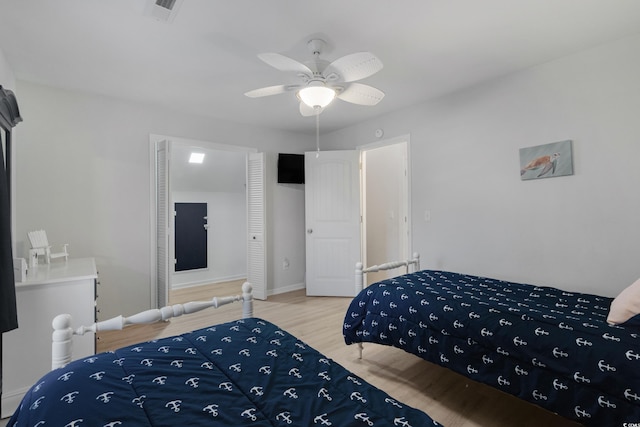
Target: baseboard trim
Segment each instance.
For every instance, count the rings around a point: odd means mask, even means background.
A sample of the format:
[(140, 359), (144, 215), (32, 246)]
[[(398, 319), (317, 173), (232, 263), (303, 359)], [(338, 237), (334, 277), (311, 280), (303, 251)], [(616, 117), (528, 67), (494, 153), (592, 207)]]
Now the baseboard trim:
[(188, 282), (177, 284), (172, 284), (171, 290), (176, 290), (183, 289), (205, 285), (211, 284), (215, 284), (234, 281), (239, 280), (246, 279), (246, 275), (236, 275), (238, 276), (220, 277), (201, 281), (193, 282)]
[(2, 394), (0, 416), (0, 418), (10, 418), (19, 406), (22, 400), (30, 388), (30, 387), (25, 387), (19, 388), (15, 390), (3, 391)]
[(282, 287), (279, 287), (275, 289), (268, 290), (267, 296), (273, 295), (277, 295), (280, 294), (294, 291), (302, 289), (305, 289), (306, 287), (305, 283), (297, 283), (299, 284), (295, 284)]

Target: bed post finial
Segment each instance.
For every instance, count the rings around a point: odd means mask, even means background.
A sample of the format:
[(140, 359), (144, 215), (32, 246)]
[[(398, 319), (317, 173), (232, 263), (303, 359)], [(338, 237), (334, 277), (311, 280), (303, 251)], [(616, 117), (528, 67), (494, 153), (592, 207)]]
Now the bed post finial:
[(242, 296), (243, 304), (243, 311), (242, 318), (249, 318), (253, 317), (253, 306), (252, 285), (248, 282), (244, 282), (242, 286), (243, 295)]
[(356, 263), (355, 276), (355, 290), (356, 296), (363, 288), (363, 284), (364, 280), (363, 275), (363, 263), (359, 261), (359, 262)]
[(418, 252), (414, 252), (413, 255), (413, 259), (415, 267), (414, 271), (419, 271), (420, 269), (420, 256)]
[(72, 358), (72, 346), (73, 330), (71, 326), (72, 318), (70, 314), (60, 314), (53, 319), (52, 326), (54, 330), (52, 334), (52, 370), (64, 366), (70, 362)]

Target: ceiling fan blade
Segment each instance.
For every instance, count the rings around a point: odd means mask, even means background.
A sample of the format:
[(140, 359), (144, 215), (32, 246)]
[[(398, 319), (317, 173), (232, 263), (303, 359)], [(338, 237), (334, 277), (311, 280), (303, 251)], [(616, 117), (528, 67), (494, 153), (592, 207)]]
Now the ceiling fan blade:
[(277, 53), (264, 53), (257, 55), (260, 59), (269, 65), (281, 71), (285, 71), (292, 72), (301, 73), (309, 75), (313, 75), (312, 70), (301, 62)]
[(244, 94), (247, 96), (253, 98), (268, 96), (275, 95), (287, 92), (296, 89), (300, 87), (299, 85), (278, 85), (274, 86), (265, 87), (249, 91)]
[(310, 107), (306, 104), (304, 102), (300, 102), (300, 107), (299, 107), (301, 115), (305, 117), (309, 117), (318, 115), (318, 114), (322, 113), (323, 109), (323, 108), (319, 107), (315, 108), (314, 107)]
[[(360, 52), (344, 56), (334, 61), (327, 67), (323, 73), (328, 80), (337, 80), (346, 82), (350, 82), (366, 78), (378, 72), (383, 68), (383, 64), (376, 56), (369, 52)], [(337, 75), (333, 79), (331, 75)]]
[(355, 104), (369, 106), (376, 105), (385, 95), (383, 92), (376, 88), (368, 85), (357, 83), (352, 83), (343, 91), (336, 96), (340, 99)]

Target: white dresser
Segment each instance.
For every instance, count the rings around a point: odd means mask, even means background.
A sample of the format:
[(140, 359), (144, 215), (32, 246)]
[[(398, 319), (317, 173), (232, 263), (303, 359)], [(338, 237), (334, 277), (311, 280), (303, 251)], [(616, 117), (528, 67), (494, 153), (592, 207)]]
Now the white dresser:
[[(98, 276), (94, 258), (81, 258), (65, 261), (54, 261), (50, 264), (41, 264), (29, 271), (25, 282), (16, 283), (17, 309), (19, 328), (3, 334), (2, 387), (1, 417), (8, 417), (14, 412), (27, 390), (43, 375), (51, 370), (51, 323), (56, 314), (67, 313), (72, 315), (73, 325), (90, 324), (96, 319), (96, 289)], [(81, 358), (95, 353), (95, 338), (93, 332), (74, 337), (73, 358)]]

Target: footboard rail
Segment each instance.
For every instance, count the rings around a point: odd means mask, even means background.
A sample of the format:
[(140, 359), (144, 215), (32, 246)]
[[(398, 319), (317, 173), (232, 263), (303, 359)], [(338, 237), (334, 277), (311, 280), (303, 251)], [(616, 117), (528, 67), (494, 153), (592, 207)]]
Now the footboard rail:
[(73, 335), (83, 335), (88, 332), (108, 331), (121, 330), (130, 325), (150, 324), (163, 321), (167, 321), (171, 318), (194, 313), (210, 307), (217, 308), (235, 302), (242, 302), (242, 318), (248, 318), (253, 317), (253, 304), (252, 287), (248, 281), (242, 285), (242, 295), (215, 297), (207, 301), (198, 301), (172, 305), (156, 309), (151, 309), (126, 317), (121, 315), (89, 325), (80, 326), (75, 329), (71, 328), (72, 319), (70, 314), (61, 314), (56, 316), (52, 322), (53, 331), (52, 336), (52, 370), (67, 365), (72, 359), (72, 343)]
[[(375, 272), (389, 270), (401, 267), (405, 267), (405, 274), (410, 273), (410, 267), (413, 266), (413, 271), (418, 271), (420, 268), (420, 255), (416, 252), (414, 252), (412, 258), (408, 260), (387, 262), (379, 265), (375, 265), (365, 268), (362, 262), (356, 262), (355, 279), (355, 289), (356, 295), (362, 291), (365, 286), (365, 274), (371, 272)], [(362, 359), (363, 346), (362, 342), (358, 342), (359, 359)]]
[(412, 265), (414, 266), (413, 271), (418, 271), (420, 268), (420, 257), (418, 253), (414, 251), (412, 258), (408, 260), (387, 262), (379, 265), (375, 265), (365, 268), (364, 267), (362, 262), (356, 262), (355, 279), (355, 290), (357, 295), (365, 286), (365, 274), (371, 272), (375, 272), (393, 269), (401, 267), (405, 267), (405, 273), (409, 273)]

